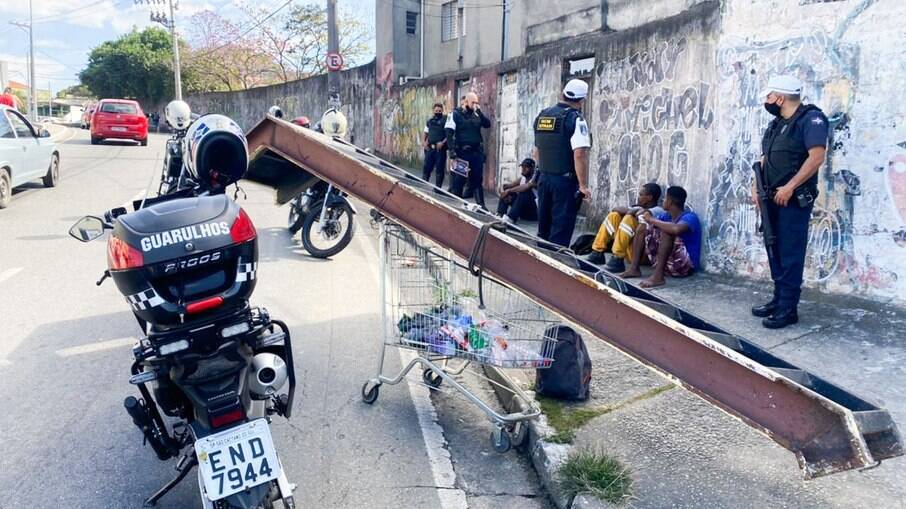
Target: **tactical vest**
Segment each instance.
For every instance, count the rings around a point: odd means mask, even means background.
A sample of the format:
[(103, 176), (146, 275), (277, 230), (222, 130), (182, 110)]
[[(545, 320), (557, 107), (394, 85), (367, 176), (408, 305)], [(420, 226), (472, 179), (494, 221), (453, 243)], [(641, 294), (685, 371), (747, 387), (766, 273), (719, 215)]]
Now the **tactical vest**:
[[(805, 113), (813, 110), (822, 111), (816, 106), (810, 104), (801, 106), (788, 121), (777, 117), (770, 123), (763, 137), (762, 144), (762, 152), (765, 158), (767, 185), (773, 189), (785, 185), (800, 169), (808, 157), (808, 150), (805, 146), (801, 131), (795, 129), (797, 123)], [(817, 190), (817, 173), (802, 185), (804, 187)]]
[(428, 134), (427, 142), (432, 145), (443, 141), (446, 137), (446, 133), (444, 127), (447, 120), (445, 115), (438, 118), (432, 116), (427, 122)]
[(579, 116), (579, 111), (562, 104), (558, 104), (542, 111), (535, 120), (534, 127), (535, 145), (538, 149), (538, 170), (544, 173), (556, 174), (575, 173), (574, 157), (571, 142), (572, 133), (567, 133), (566, 124), (569, 116), (573, 114)]
[(460, 110), (459, 114), (454, 117), (456, 125), (455, 137), (457, 150), (465, 150), (465, 147), (470, 147), (471, 150), (480, 151), (482, 143), (481, 126), (481, 119), (475, 111), (469, 112), (464, 108)]

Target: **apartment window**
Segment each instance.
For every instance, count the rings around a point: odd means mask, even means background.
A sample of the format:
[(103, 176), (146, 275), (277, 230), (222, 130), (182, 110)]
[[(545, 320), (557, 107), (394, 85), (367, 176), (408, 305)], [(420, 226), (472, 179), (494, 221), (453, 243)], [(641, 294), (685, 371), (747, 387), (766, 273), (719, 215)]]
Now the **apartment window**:
[(460, 32), (459, 28), (461, 16), (461, 9), (457, 9), (457, 3), (455, 0), (442, 4), (441, 18), (442, 24), (442, 41), (449, 41), (457, 38)]
[(406, 11), (406, 33), (409, 35), (415, 35), (417, 31), (418, 12)]

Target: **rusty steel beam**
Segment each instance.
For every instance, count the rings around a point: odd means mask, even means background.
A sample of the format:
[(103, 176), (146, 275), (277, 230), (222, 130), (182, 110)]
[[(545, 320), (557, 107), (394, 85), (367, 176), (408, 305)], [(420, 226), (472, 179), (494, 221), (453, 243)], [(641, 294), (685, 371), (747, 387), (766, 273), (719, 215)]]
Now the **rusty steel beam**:
[[(747, 341), (718, 328), (643, 291), (601, 272), (597, 274), (572, 256), (549, 250), (549, 246), (523, 235), (490, 230), (483, 247), (483, 269), (553, 311), (583, 327), (611, 345), (767, 435), (795, 454), (807, 478), (876, 465), (880, 460), (904, 453), (896, 425), (884, 410), (816, 376), (775, 357)], [(281, 159), (330, 182), (375, 208), (382, 214), (468, 259), (486, 217), (464, 208), (462, 203), (435, 195), (429, 185), (398, 168), (355, 147), (268, 117), (247, 133), (253, 164), (249, 174), (262, 173), (254, 162)]]

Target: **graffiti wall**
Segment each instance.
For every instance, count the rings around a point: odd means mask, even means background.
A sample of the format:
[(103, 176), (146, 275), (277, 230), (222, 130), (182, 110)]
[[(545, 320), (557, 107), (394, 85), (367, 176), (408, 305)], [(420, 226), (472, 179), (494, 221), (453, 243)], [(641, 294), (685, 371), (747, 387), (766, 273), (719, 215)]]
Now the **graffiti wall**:
[(492, 128), (483, 131), (486, 156), (484, 179), (486, 189), (495, 189), (497, 160), (496, 145), (497, 134), (496, 123), (498, 75), (495, 68), (476, 71), (457, 79), (450, 77), (422, 80), (401, 86), (391, 86), (386, 82), (379, 85), (374, 104), (374, 129), (375, 151), (408, 168), (421, 168), (424, 158), (422, 139), (426, 122), (431, 115), (433, 103), (442, 103), (448, 113), (457, 105), (458, 97), (454, 98), (458, 82), (469, 78), (469, 89), (480, 96), (482, 112), (492, 120)]
[[(896, 84), (906, 69), (906, 49), (899, 42), (906, 34), (902, 21), (906, 16), (906, 4), (893, 0), (867, 0), (826, 3), (787, 3), (776, 16), (791, 21), (779, 32), (760, 29), (764, 14), (775, 1), (727, 1), (723, 32), (716, 55), (719, 101), (715, 142), (716, 165), (710, 180), (707, 266), (710, 270), (764, 277), (769, 269), (760, 237), (755, 233), (756, 211), (750, 200), (751, 164), (760, 157), (760, 137), (769, 120), (758, 94), (772, 73), (794, 74), (804, 81), (806, 101), (819, 105), (830, 118), (832, 130), (827, 164), (819, 171), (820, 196), (813, 215), (807, 259), (807, 284), (832, 291), (902, 299), (906, 292), (906, 126), (902, 126), (906, 107), (906, 89)], [(809, 23), (794, 21), (808, 18)]]
[(597, 55), (589, 116), (594, 139), (592, 158), (597, 170), (590, 174), (590, 186), (594, 191), (593, 214), (599, 218), (613, 206), (634, 204), (639, 188), (647, 182), (656, 182), (664, 186), (679, 185), (689, 192), (688, 204), (705, 218), (715, 111), (714, 89), (716, 81), (713, 64), (716, 41), (717, 10), (705, 18), (697, 17), (664, 26), (657, 30), (641, 32), (634, 37), (625, 37), (606, 42)]

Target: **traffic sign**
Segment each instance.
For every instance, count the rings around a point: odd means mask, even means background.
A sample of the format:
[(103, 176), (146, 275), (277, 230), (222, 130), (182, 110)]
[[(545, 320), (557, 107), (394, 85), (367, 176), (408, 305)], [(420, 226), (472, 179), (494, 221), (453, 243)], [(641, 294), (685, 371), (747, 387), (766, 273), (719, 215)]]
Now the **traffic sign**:
[(338, 71), (342, 69), (344, 64), (344, 60), (342, 56), (338, 53), (334, 52), (329, 52), (326, 58), (326, 62), (328, 70), (333, 72)]

